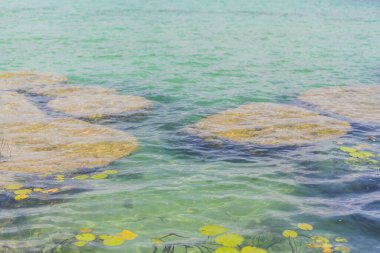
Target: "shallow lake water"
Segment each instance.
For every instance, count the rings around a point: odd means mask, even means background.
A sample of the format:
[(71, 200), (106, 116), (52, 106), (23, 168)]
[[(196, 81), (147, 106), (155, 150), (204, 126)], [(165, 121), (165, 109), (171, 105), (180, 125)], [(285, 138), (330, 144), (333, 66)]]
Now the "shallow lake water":
[[(209, 144), (185, 133), (184, 128), (209, 115), (251, 102), (275, 102), (304, 106), (297, 98), (299, 93), (312, 88), (326, 86), (380, 84), (380, 2), (375, 0), (269, 1), (220, 0), (186, 1), (139, 1), (135, 0), (63, 1), (31, 0), (25, 1), (2, 2), (0, 9), (0, 71), (26, 70), (65, 73), (73, 85), (84, 86), (93, 85), (114, 88), (120, 92), (148, 98), (155, 106), (147, 114), (99, 120), (94, 123), (127, 131), (139, 140), (139, 150), (103, 169), (117, 169), (120, 173), (104, 180), (65, 180), (61, 185), (71, 185), (72, 190), (48, 196), (43, 200), (7, 202), (6, 198), (0, 199), (0, 252), (48, 252), (59, 243), (79, 232), (80, 228), (91, 228), (96, 234), (113, 234), (127, 228), (140, 236), (117, 247), (105, 247), (99, 240), (80, 248), (64, 244), (61, 252), (154, 252), (151, 239), (175, 233), (170, 240), (177, 243), (191, 243), (205, 239), (199, 232), (200, 227), (209, 224), (221, 225), (232, 232), (247, 236), (280, 237), (283, 230), (296, 228), (296, 223), (311, 223), (314, 228), (313, 233), (333, 238), (340, 236), (345, 237), (352, 252), (380, 253), (380, 166), (375, 164), (353, 165), (346, 161), (350, 157), (339, 149), (342, 143), (347, 146), (365, 145), (376, 154), (380, 154), (380, 127), (355, 124), (350, 132), (340, 139), (294, 148), (260, 148)], [(286, 243), (272, 248), (270, 252), (292, 252)], [(48, 179), (39, 179), (41, 184), (50, 183)], [(175, 252), (185, 252), (184, 247), (178, 247)], [(320, 248), (304, 252), (322, 252)], [(188, 252), (201, 252), (192, 247)], [(375, 141), (367, 136), (379, 136)]]

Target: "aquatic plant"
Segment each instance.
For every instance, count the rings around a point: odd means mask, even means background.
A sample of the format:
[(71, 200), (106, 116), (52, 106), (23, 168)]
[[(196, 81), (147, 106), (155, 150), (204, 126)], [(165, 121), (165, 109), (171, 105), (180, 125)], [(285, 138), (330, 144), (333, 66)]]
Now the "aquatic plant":
[(51, 194), (60, 191), (60, 189), (58, 188), (46, 188), (48, 187), (41, 188), (37, 187), (33, 188), (25, 188), (23, 184), (17, 183), (12, 183), (14, 184), (10, 184), (3, 186), (3, 190), (7, 195), (12, 196), (12, 197), (15, 201), (19, 201), (30, 198), (32, 196), (36, 198), (38, 198), (45, 194)]
[(190, 239), (189, 242), (165, 242), (166, 238), (174, 238), (172, 237), (186, 238), (176, 234), (172, 233), (162, 237), (156, 238), (152, 238), (153, 246), (153, 253), (157, 253), (161, 248), (161, 253), (173, 253), (180, 248), (184, 248), (186, 253), (190, 249), (194, 249), (201, 253), (269, 253), (272, 249), (276, 251), (280, 247), (284, 251), (287, 246), (292, 253), (297, 253), (308, 252), (318, 250), (323, 253), (330, 253), (335, 252), (350, 253), (350, 248), (343, 244), (348, 242), (347, 238), (337, 237), (332, 242), (325, 236), (309, 234), (314, 230), (313, 225), (306, 223), (298, 223), (295, 229), (285, 229), (280, 236), (269, 234), (267, 240), (263, 236), (262, 231), (252, 235), (241, 235), (233, 233), (224, 233), (228, 230), (218, 225), (206, 225), (200, 228), (201, 235), (207, 236), (207, 240), (194, 242)]
[(376, 165), (378, 164), (378, 160), (377, 160), (379, 156), (369, 151), (361, 150), (357, 149), (360, 147), (356, 146), (352, 147), (346, 146), (342, 146), (338, 148), (341, 150), (339, 151), (341, 151), (350, 156), (350, 157), (345, 160), (346, 163), (353, 166), (358, 167), (365, 165)]

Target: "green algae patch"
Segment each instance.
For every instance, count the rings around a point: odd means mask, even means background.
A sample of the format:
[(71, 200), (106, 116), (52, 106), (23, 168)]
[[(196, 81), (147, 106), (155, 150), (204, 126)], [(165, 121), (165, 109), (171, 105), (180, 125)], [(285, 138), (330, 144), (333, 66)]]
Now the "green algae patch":
[(64, 75), (52, 73), (43, 73), (24, 71), (17, 71), (13, 72), (0, 72), (0, 89), (5, 90), (13, 90), (22, 89), (35, 86), (36, 85), (50, 85), (60, 83), (64, 83), (68, 80)]
[(54, 110), (68, 114), (78, 118), (94, 119), (122, 115), (133, 112), (150, 108), (152, 105), (150, 101), (142, 97), (117, 94), (106, 90), (103, 92), (91, 92), (85, 89), (83, 89), (69, 94), (57, 97), (48, 103), (48, 107)]
[(380, 86), (339, 86), (337, 87), (328, 87), (313, 89), (300, 94), (299, 99), (310, 104), (316, 105), (320, 109), (340, 115), (352, 121), (367, 124), (380, 124)]
[[(136, 149), (138, 145), (137, 140), (126, 132), (95, 125), (75, 119), (51, 118), (47, 116), (32, 105), (27, 100), (23, 95), (12, 92), (5, 92), (0, 94), (0, 133), (3, 143), (4, 149), (1, 155), (1, 165), (0, 172), (33, 173), (43, 174), (46, 173), (61, 173), (73, 171), (82, 168), (92, 168), (105, 166), (119, 159), (128, 155)], [(65, 177), (59, 177), (56, 181), (63, 181)]]
[(270, 103), (251, 103), (207, 117), (188, 128), (189, 132), (199, 136), (207, 140), (214, 140), (218, 139), (230, 141), (240, 144), (250, 144), (266, 146), (288, 146), (309, 144), (313, 143), (337, 138), (346, 134), (350, 129), (350, 124), (342, 121), (321, 115), (305, 109), (293, 106)]

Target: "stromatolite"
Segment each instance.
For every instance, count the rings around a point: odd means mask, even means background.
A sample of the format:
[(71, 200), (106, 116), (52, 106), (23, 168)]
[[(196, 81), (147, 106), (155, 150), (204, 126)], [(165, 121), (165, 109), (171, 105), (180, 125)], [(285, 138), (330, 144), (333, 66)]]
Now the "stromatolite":
[(341, 115), (352, 121), (367, 124), (380, 124), (380, 86), (355, 86), (351, 87), (347, 86), (339, 86), (337, 87), (329, 87), (313, 89), (303, 93), (299, 97), (299, 99), (306, 102), (317, 106), (321, 109)]
[(299, 145), (308, 144), (331, 139), (343, 136), (351, 128), (348, 123), (320, 115), (314, 112), (298, 107), (288, 105), (269, 103), (251, 103), (237, 108), (221, 112), (215, 115), (212, 115), (200, 121), (188, 128), (189, 132), (197, 135), (205, 139), (213, 139), (226, 140), (240, 144), (251, 144), (265, 146), (278, 146)]

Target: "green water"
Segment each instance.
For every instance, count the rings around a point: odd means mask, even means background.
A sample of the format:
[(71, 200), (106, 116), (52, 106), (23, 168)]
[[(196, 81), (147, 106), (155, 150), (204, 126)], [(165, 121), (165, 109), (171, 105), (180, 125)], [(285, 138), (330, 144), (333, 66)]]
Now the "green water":
[[(375, 0), (324, 0), (318, 1), (274, 0), (258, 1), (229, 0), (177, 1), (162, 0), (152, 1), (122, 0), (72, 1), (23, 0), (25, 1), (0, 1), (0, 71), (29, 70), (64, 73), (68, 75), (70, 82), (79, 85), (98, 85), (115, 88), (121, 92), (146, 97), (154, 102), (154, 108), (149, 114), (134, 118), (106, 120), (97, 123), (128, 131), (139, 139), (140, 147), (134, 154), (115, 163), (109, 167), (120, 169), (119, 175), (102, 181), (64, 182), (76, 185), (78, 191), (49, 196), (49, 203), (32, 205), (4, 205), (0, 210), (0, 244), (9, 245), (18, 252), (40, 252), (51, 249), (55, 243), (73, 235), (81, 228), (89, 227), (98, 233), (116, 233), (126, 228), (139, 234), (138, 238), (119, 247), (108, 248), (96, 243), (69, 252), (153, 252), (150, 238), (175, 233), (196, 240), (201, 239), (199, 227), (206, 224), (219, 224), (234, 232), (246, 235), (264, 231), (279, 235), (285, 229), (293, 228), (299, 222), (312, 223), (317, 234), (346, 237), (353, 252), (375, 253), (380, 251), (380, 169), (353, 169), (344, 163), (345, 156), (334, 141), (291, 150), (241, 150), (236, 147), (218, 147), (210, 146), (183, 133), (182, 129), (205, 116), (250, 102), (263, 101), (294, 103), (299, 92), (315, 87), (348, 84), (377, 84), (380, 79), (380, 2)], [(367, 134), (380, 135), (378, 128), (364, 130), (359, 127), (340, 141), (351, 143), (367, 143)], [(292, 252), (286, 247), (276, 249), (272, 252)], [(372, 146), (380, 153), (380, 142), (373, 142)]]

